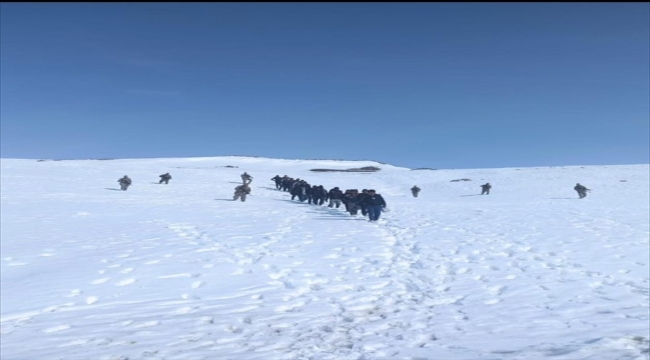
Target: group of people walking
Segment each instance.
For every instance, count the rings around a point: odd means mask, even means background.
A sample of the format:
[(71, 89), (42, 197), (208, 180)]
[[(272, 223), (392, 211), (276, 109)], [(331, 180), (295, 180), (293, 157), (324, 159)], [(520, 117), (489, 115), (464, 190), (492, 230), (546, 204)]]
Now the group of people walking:
[[(120, 184), (121, 190), (126, 191), (128, 188), (132, 183), (132, 179), (130, 178), (126, 175), (116, 181)], [(172, 178), (170, 174), (168, 173), (164, 173), (166, 174), (159, 175), (160, 179), (159, 184), (160, 184), (164, 183), (163, 182), (167, 185)]]
[(387, 206), (385, 199), (373, 189), (364, 189), (360, 192), (356, 189), (348, 189), (343, 191), (338, 187), (334, 187), (328, 191), (321, 185), (312, 185), (302, 179), (276, 175), (271, 180), (275, 182), (276, 188), (278, 190), (289, 192), (292, 200), (298, 199), (298, 201), (321, 206), (328, 202), (327, 206), (330, 208), (338, 208), (343, 205), (346, 211), (352, 215), (357, 215), (360, 211), (363, 216), (368, 216), (369, 221), (377, 221)]
[[(382, 196), (373, 189), (364, 189), (360, 192), (356, 189), (349, 189), (343, 192), (336, 186), (328, 191), (321, 185), (311, 185), (304, 180), (291, 178), (286, 175), (282, 176), (277, 175), (271, 179), (275, 182), (276, 189), (289, 192), (293, 201), (296, 197), (301, 202), (317, 205), (322, 205), (329, 200), (328, 207), (338, 208), (343, 204), (347, 212), (355, 216), (360, 210), (363, 216), (368, 215), (371, 221), (376, 221), (379, 217), (382, 209), (386, 207), (386, 203)], [(254, 178), (246, 172), (241, 175), (242, 185), (236, 186), (233, 199), (245, 202), (247, 195), (251, 195), (251, 189), (249, 185)], [(580, 199), (586, 197), (589, 189), (577, 182), (574, 188)], [(133, 181), (125, 174), (118, 182), (122, 190), (126, 191)], [(489, 195), (492, 186), (489, 182), (479, 186), (482, 190), (481, 195)], [(171, 176), (168, 172), (159, 176), (160, 178), (159, 184), (168, 184)], [(413, 197), (417, 197), (422, 189), (415, 185), (410, 189)]]
[[(481, 185), (482, 190), (481, 195), (487, 194), (488, 196), (491, 188), (491, 185), (488, 183)], [(414, 197), (418, 197), (418, 195), (421, 190), (417, 185), (415, 185), (411, 188), (411, 192), (413, 196)]]
[[(586, 197), (587, 190), (588, 191), (592, 191), (579, 183), (578, 182), (574, 188), (574, 190), (577, 192), (580, 199)], [(491, 185), (489, 182), (479, 186), (482, 188), (481, 195), (489, 195), (490, 193)], [(421, 189), (416, 185), (411, 188), (412, 196), (417, 197)]]

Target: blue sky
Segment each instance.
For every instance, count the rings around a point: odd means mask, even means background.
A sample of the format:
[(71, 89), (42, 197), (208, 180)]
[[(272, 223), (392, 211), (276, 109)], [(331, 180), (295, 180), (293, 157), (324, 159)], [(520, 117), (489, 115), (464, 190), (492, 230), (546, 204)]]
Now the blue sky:
[(297, 159), (375, 160), (405, 167), (472, 168), (650, 163), (650, 4), (644, 3), (114, 3), (2, 3), (0, 10), (0, 77), (1, 157), (63, 159), (181, 157), (241, 155)]

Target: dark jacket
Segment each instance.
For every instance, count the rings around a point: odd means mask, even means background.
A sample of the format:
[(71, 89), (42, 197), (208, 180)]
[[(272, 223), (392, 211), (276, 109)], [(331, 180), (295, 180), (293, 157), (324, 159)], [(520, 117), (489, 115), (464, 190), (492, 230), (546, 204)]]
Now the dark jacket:
[(302, 188), (300, 185), (300, 184), (295, 183), (291, 186), (290, 190), (290, 194), (293, 195), (297, 195), (301, 194), (302, 190)]
[(251, 188), (246, 185), (240, 185), (235, 188), (235, 193), (243, 193), (250, 194)]
[(311, 196), (314, 198), (325, 198), (327, 197), (327, 193), (322, 186), (314, 186), (312, 189), (312, 191)]
[(386, 207), (386, 203), (383, 197), (379, 194), (369, 195), (371, 194), (366, 194), (366, 197), (363, 199), (363, 203), (367, 206), (381, 206)]
[(370, 195), (366, 193), (362, 192), (358, 194), (356, 198), (358, 203), (360, 207), (364, 208), (368, 206), (368, 205), (366, 202), (366, 200)]
[(581, 185), (580, 186), (579, 184), (574, 187), (574, 190), (578, 191), (582, 191), (583, 192), (587, 190), (588, 190), (585, 186)]
[(331, 189), (328, 194), (329, 199), (340, 200), (343, 196), (343, 192), (339, 189)]

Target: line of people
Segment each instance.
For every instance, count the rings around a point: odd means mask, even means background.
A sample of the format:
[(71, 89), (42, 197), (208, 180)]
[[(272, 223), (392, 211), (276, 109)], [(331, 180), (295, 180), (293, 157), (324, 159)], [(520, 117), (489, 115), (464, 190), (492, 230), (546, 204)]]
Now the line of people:
[[(339, 207), (343, 201), (346, 206), (346, 211), (350, 212), (346, 203), (354, 204), (359, 197), (362, 200), (372, 192), (374, 196), (378, 196), (385, 203), (382, 197), (373, 190), (363, 189), (361, 193), (354, 189), (347, 190), (339, 198), (336, 191), (340, 192), (338, 187), (334, 188), (329, 191), (325, 190), (322, 185), (312, 186), (303, 180), (290, 178), (286, 174), (282, 177), (277, 175), (271, 179), (276, 183), (276, 189), (290, 192), (292, 201), (298, 196), (299, 201), (323, 205), (326, 201), (330, 200), (328, 207)], [(254, 178), (245, 171), (241, 176), (243, 184), (235, 188), (234, 200), (240, 199), (244, 203), (247, 197), (251, 192), (249, 185)], [(578, 182), (574, 188), (580, 199), (587, 197), (587, 192), (591, 190), (582, 185)], [(126, 175), (118, 180), (122, 191), (126, 191), (132, 184), (132, 180)], [(481, 195), (490, 195), (491, 184), (489, 182), (479, 186), (482, 190)], [(159, 184), (163, 183), (168, 184), (172, 178), (168, 171), (166, 174), (159, 175), (160, 179)], [(411, 189), (412, 196), (417, 197), (421, 189), (415, 184)], [(362, 215), (366, 215), (366, 211), (362, 209)], [(334, 191), (334, 198), (332, 198), (332, 191)], [(302, 186), (294, 186), (299, 183)], [(352, 209), (356, 208), (353, 204)]]
[[(581, 199), (587, 196), (587, 191), (592, 191), (579, 183), (578, 182), (574, 188), (574, 189), (578, 194), (579, 198)], [(490, 190), (492, 187), (490, 183), (489, 182), (482, 185), (480, 185), (482, 192), (481, 190), (481, 195), (488, 195), (490, 194)], [(417, 198), (419, 193), (422, 190), (416, 185), (411, 188), (412, 195)]]
[(344, 192), (338, 187), (334, 187), (328, 191), (321, 185), (311, 185), (307, 181), (297, 178), (292, 178), (285, 175), (281, 177), (277, 175), (270, 180), (275, 182), (277, 190), (285, 191), (291, 193), (291, 200), (297, 199), (301, 202), (306, 202), (315, 205), (323, 205), (329, 201), (328, 208), (338, 208), (343, 205), (346, 211), (352, 215), (357, 215), (360, 211), (363, 216), (368, 216), (369, 221), (377, 221), (380, 217), (382, 211), (385, 211), (387, 205), (385, 199), (373, 189), (364, 189), (360, 192), (356, 189), (349, 189)]
[[(491, 188), (491, 185), (488, 183), (485, 184), (479, 186), (483, 189), (482, 190), (481, 195), (487, 194), (488, 196)], [(411, 192), (413, 196), (414, 197), (418, 197), (418, 195), (421, 190), (417, 185), (415, 185), (411, 188)]]

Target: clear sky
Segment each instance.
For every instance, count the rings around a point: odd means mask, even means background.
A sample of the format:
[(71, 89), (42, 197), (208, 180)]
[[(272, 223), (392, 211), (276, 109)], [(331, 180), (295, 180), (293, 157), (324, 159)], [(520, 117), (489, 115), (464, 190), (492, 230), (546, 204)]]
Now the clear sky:
[(240, 155), (296, 159), (374, 160), (407, 167), (472, 168), (650, 163), (650, 3), (90, 3), (1, 3), (0, 75), (1, 157), (62, 159), (179, 157)]

